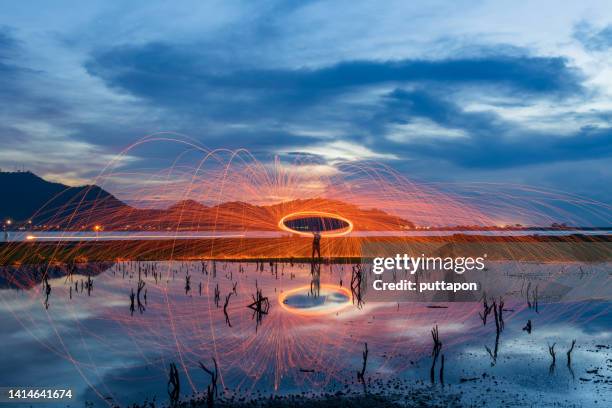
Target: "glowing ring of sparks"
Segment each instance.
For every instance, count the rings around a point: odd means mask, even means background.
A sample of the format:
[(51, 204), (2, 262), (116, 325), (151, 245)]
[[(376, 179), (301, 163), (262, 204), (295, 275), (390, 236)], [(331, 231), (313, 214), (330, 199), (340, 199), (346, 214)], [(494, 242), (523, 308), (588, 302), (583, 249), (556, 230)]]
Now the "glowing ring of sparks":
[(349, 233), (353, 230), (353, 223), (348, 219), (336, 214), (318, 211), (300, 211), (283, 216), (278, 223), (278, 227), (282, 230), (298, 235), (312, 237), (312, 232), (307, 232), (291, 229), (284, 223), (288, 220), (307, 217), (312, 217), (329, 218), (345, 222), (348, 226), (340, 230), (320, 231), (321, 236), (326, 237), (337, 237), (345, 235)]
[(292, 289), (282, 293), (278, 297), (278, 302), (282, 309), (293, 314), (304, 316), (318, 316), (327, 315), (339, 312), (341, 310), (352, 304), (352, 292), (347, 288), (332, 284), (321, 284), (320, 289), (322, 291), (331, 291), (345, 295), (347, 298), (346, 302), (338, 303), (330, 307), (313, 310), (308, 310), (290, 306), (285, 303), (285, 300), (289, 297), (299, 293), (309, 292), (311, 288), (308, 286), (303, 286)]

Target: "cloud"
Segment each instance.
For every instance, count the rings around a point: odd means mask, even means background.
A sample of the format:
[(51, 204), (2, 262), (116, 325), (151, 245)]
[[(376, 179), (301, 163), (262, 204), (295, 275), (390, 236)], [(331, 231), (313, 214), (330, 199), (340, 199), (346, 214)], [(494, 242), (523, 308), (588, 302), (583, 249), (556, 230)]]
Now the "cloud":
[[(534, 57), (517, 53), (434, 60), (408, 59), (392, 61), (363, 60), (342, 62), (316, 68), (292, 68), (260, 69), (228, 65), (194, 45), (180, 46), (157, 42), (134, 46), (122, 46), (95, 52), (85, 64), (89, 73), (102, 79), (109, 87), (138, 98), (154, 107), (166, 110), (168, 116), (179, 115), (184, 119), (180, 130), (198, 133), (198, 126), (206, 128), (206, 142), (235, 145), (239, 141), (258, 150), (273, 149), (278, 153), (297, 151), (319, 155), (329, 160), (396, 160), (395, 151), (411, 151), (410, 156), (446, 160), (467, 167), (512, 167), (544, 160), (561, 161), (573, 158), (606, 155), (605, 131), (586, 129), (564, 141), (544, 132), (525, 131), (520, 123), (513, 123), (493, 112), (467, 112), (456, 99), (466, 95), (475, 101), (492, 92), (516, 104), (529, 100), (578, 98), (584, 95), (581, 73), (561, 57)], [(539, 146), (533, 149), (523, 143), (537, 138)], [(558, 156), (547, 153), (547, 148), (553, 149)], [(572, 153), (571, 148), (586, 148)]]
[(0, 27), (0, 59), (4, 59), (14, 52), (17, 47), (17, 42), (15, 38), (10, 34), (10, 30), (6, 27)]
[(306, 154), (317, 156), (325, 159), (329, 162), (339, 161), (383, 160), (394, 160), (399, 158), (391, 153), (381, 153), (373, 151), (363, 146), (344, 141), (339, 140), (327, 143), (304, 145), (296, 148), (297, 150)]
[(604, 26), (603, 28), (598, 29), (586, 22), (581, 22), (574, 27), (574, 38), (578, 40), (587, 50), (601, 52), (606, 51), (612, 47), (612, 24)]
[(0, 27), (0, 97), (5, 101), (11, 101), (12, 109), (19, 107), (23, 99), (22, 95), (26, 91), (21, 85), (22, 80), (28, 76), (35, 73), (35, 71), (17, 64), (13, 61), (18, 58), (21, 53), (20, 45), (9, 29)]
[[(570, 67), (565, 59), (561, 58), (498, 55), (479, 58), (459, 58), (442, 60), (348, 61), (318, 68), (252, 69), (220, 64), (210, 55), (199, 51), (197, 46), (185, 47), (162, 43), (151, 43), (140, 46), (119, 47), (95, 53), (85, 66), (90, 73), (103, 79), (111, 87), (148, 100), (156, 104), (191, 110), (207, 109), (210, 113), (219, 108), (219, 100), (247, 108), (256, 114), (267, 108), (283, 106), (299, 106), (325, 102), (325, 98), (333, 98), (355, 89), (393, 83), (435, 83), (449, 86), (492, 85), (533, 93), (573, 94), (581, 90), (579, 73)], [(262, 100), (268, 104), (258, 107)]]
[[(541, 31), (541, 21), (550, 14), (550, 6), (507, 5), (493, 2), (441, 4), (396, 3), (385, 8), (358, 2), (331, 6), (319, 2), (279, 3), (273, 1), (256, 7), (247, 2), (212, 4), (113, 6), (105, 2), (59, 12), (51, 8), (33, 16), (30, 6), (14, 3), (0, 17), (0, 24), (14, 24), (17, 28), (0, 28), (0, 95), (6, 103), (0, 113), (0, 143), (8, 147), (0, 159), (3, 167), (23, 164), (42, 174), (81, 180), (96, 174), (106, 159), (141, 137), (164, 130), (188, 135), (209, 148), (246, 148), (264, 162), (276, 155), (291, 160), (299, 154), (325, 167), (345, 160), (380, 160), (410, 176), (417, 174), (424, 181), (485, 179), (522, 180), (536, 167), (547, 173), (538, 182), (563, 188), (565, 169), (573, 168), (572, 192), (591, 184), (594, 169), (610, 157), (611, 88), (606, 57), (612, 29), (591, 16), (589, 9), (605, 15), (602, 7), (579, 3), (557, 7), (554, 21)], [(160, 143), (138, 147), (133, 164), (155, 171), (169, 166), (181, 153), (179, 148)], [(609, 174), (600, 172), (597, 180), (609, 180)]]
[(27, 48), (23, 42), (15, 37), (15, 31), (4, 27), (0, 31), (0, 97), (4, 102), (4, 109), (0, 111), (0, 143), (4, 146), (0, 150), (0, 163), (5, 170), (26, 168), (35, 170), (38, 174), (53, 180), (66, 182), (70, 184), (85, 184), (111, 160), (112, 156), (104, 147), (73, 136), (74, 128), (70, 125), (79, 119), (73, 101), (64, 94), (61, 87), (56, 86), (49, 72), (29, 66), (29, 57)]
[(417, 118), (405, 123), (390, 124), (386, 137), (389, 140), (399, 143), (406, 143), (420, 139), (443, 139), (464, 138), (468, 136), (464, 130), (449, 128), (441, 126), (430, 120), (421, 118)]
[[(612, 156), (612, 127), (585, 126), (574, 132), (562, 135), (541, 131), (535, 131), (521, 124), (500, 117), (492, 112), (468, 112), (462, 109), (460, 105), (435, 92), (423, 90), (408, 91), (397, 88), (386, 96), (386, 103), (370, 120), (367, 126), (377, 132), (388, 135), (385, 142), (379, 139), (375, 142), (381, 150), (392, 152), (405, 152), (423, 159), (442, 159), (460, 166), (468, 168), (494, 169), (515, 167), (534, 164), (603, 158)], [(428, 123), (424, 129), (423, 136), (431, 132), (432, 122), (440, 137), (434, 139), (419, 136), (418, 124), (424, 121)], [(398, 127), (410, 125), (414, 136), (408, 139), (395, 137)], [(442, 133), (444, 128), (447, 133)]]

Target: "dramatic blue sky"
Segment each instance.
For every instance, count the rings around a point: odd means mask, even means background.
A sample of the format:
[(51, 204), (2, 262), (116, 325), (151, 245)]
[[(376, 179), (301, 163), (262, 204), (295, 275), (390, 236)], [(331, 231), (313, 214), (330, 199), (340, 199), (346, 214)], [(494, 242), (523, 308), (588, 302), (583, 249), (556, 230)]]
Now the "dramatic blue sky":
[[(222, 1), (201, 2), (34, 2), (0, 1), (0, 167), (9, 170), (24, 166), (45, 177), (74, 184), (90, 180), (120, 150), (138, 138), (156, 131), (173, 131), (188, 135), (208, 147), (247, 148), (262, 158), (298, 152), (319, 156), (321, 162), (331, 166), (341, 161), (376, 160), (387, 163), (411, 178), (428, 182), (491, 182), (520, 183), (568, 191), (608, 203), (612, 202), (612, 1), (413, 1), (385, 2), (335, 1)], [(146, 160), (145, 152), (131, 160)]]

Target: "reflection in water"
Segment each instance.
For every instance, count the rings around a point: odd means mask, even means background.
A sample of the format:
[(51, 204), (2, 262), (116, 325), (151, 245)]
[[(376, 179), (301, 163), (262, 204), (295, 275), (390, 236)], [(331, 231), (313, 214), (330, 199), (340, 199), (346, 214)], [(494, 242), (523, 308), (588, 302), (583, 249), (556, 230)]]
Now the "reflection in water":
[[(173, 362), (179, 374), (182, 395), (204, 392), (211, 383), (211, 375), (202, 369), (200, 363), (218, 375), (220, 395), (226, 388), (245, 396), (309, 391), (313, 389), (336, 391), (354, 387), (356, 371), (383, 388), (391, 381), (403, 381), (411, 386), (429, 378), (432, 361), (432, 328), (437, 326), (436, 336), (443, 345), (435, 369), (444, 361), (443, 382), (460, 388), (462, 401), (468, 404), (481, 402), (487, 389), (503, 390), (504, 397), (523, 405), (543, 400), (569, 404), (606, 406), (610, 401), (610, 300), (601, 295), (610, 292), (609, 265), (553, 265), (522, 264), (518, 274), (515, 264), (492, 264), (486, 276), (488, 320), (483, 322), (483, 299), (456, 303), (437, 303), (435, 309), (430, 302), (354, 302), (352, 288), (340, 284), (354, 280), (356, 269), (364, 283), (372, 281), (367, 269), (351, 265), (326, 265), (321, 269), (319, 297), (310, 296), (311, 265), (204, 262), (127, 262), (105, 266), (74, 265), (70, 274), (53, 273), (46, 282), (51, 288), (49, 307), (45, 309), (46, 290), (40, 276), (28, 266), (20, 281), (14, 269), (10, 281), (0, 293), (0, 319), (4, 332), (2, 377), (10, 376), (12, 383), (50, 386), (71, 385), (79, 401), (89, 400), (98, 405), (139, 402), (157, 396), (158, 401), (167, 401), (168, 366)], [(554, 343), (557, 361), (572, 347), (571, 364), (557, 364), (552, 376), (547, 375), (551, 361), (548, 346)], [(368, 345), (367, 370), (363, 364), (364, 343)], [(533, 293), (538, 288), (538, 311), (533, 306)], [(80, 282), (94, 290), (80, 290)], [(504, 331), (496, 329), (501, 317)]]
[(313, 296), (311, 292), (311, 287), (306, 286), (293, 289), (286, 292), (279, 297), (279, 303), (286, 310), (290, 312), (305, 315), (311, 315), (335, 313), (350, 305), (351, 301), (351, 294), (349, 290), (335, 285), (322, 285), (319, 290), (318, 295)]

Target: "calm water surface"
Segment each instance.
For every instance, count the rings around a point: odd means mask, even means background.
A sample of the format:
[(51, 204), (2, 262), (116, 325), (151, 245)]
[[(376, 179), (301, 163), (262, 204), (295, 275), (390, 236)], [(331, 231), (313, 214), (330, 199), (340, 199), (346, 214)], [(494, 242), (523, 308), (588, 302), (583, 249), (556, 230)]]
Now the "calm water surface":
[[(320, 298), (311, 296), (310, 265), (194, 262), (159, 262), (128, 262), (104, 265), (80, 265), (70, 278), (58, 270), (49, 281), (51, 291), (46, 309), (44, 288), (33, 269), (22, 267), (18, 281), (2, 281), (0, 292), (0, 322), (3, 328), (3, 359), (0, 374), (4, 384), (72, 388), (76, 396), (70, 406), (124, 404), (154, 399), (167, 403), (167, 373), (170, 362), (178, 364), (184, 397), (205, 390), (209, 380), (198, 363), (213, 366), (213, 358), (219, 363), (221, 387), (246, 397), (318, 390), (334, 391), (359, 388), (355, 373), (361, 366), (361, 355), (366, 341), (370, 350), (367, 369), (370, 386), (391, 392), (393, 387), (384, 384), (395, 379), (410, 386), (433, 387), (438, 393), (459, 393), (464, 404), (481, 403), (485, 397), (493, 400), (489, 405), (504, 405), (510, 400), (522, 406), (539, 403), (585, 406), (609, 406), (612, 402), (611, 299), (610, 264), (492, 264), (487, 272), (504, 293), (504, 330), (500, 335), (494, 360), (496, 333), (492, 315), (484, 327), (478, 313), (483, 311), (481, 301), (450, 303), (407, 302), (403, 303), (367, 302), (359, 308), (345, 291), (351, 280), (351, 265), (322, 265)], [(431, 328), (438, 324), (445, 360), (445, 386), (428, 384), (432, 345)], [(539, 286), (540, 296), (538, 311), (528, 307), (525, 292)], [(130, 311), (130, 291), (137, 293), (139, 279), (145, 284), (141, 291), (141, 307)], [(267, 300), (267, 313), (259, 313), (252, 307), (259, 291)], [(556, 344), (557, 362), (551, 371), (548, 345)], [(573, 339), (577, 341), (569, 369), (565, 354)], [(523, 329), (528, 319), (534, 324), (530, 335)], [(91, 291), (87, 291), (87, 277), (92, 279)]]

